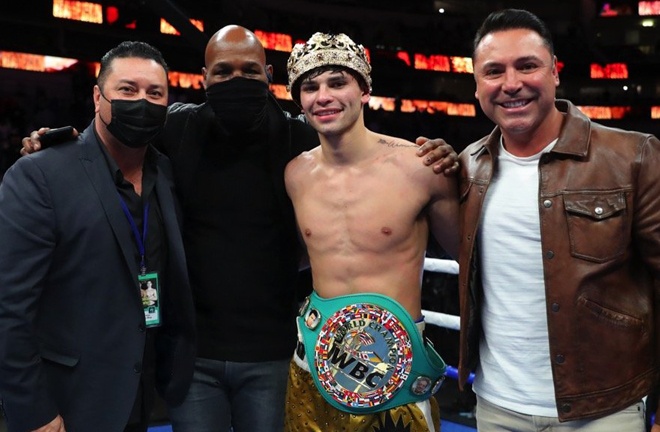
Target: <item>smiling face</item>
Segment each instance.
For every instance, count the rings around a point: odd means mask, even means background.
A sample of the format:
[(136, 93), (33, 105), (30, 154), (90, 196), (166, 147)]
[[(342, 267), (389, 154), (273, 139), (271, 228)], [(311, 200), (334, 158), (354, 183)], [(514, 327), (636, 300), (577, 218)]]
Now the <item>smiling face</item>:
[(364, 91), (354, 76), (344, 70), (329, 70), (318, 74), (312, 73), (302, 80), (300, 87), (300, 102), (305, 115), (309, 123), (322, 135), (329, 137), (335, 137), (343, 134), (350, 130), (361, 119), (363, 105), (369, 101), (369, 93)]
[(559, 79), (556, 66), (556, 60), (539, 34), (529, 29), (512, 29), (489, 33), (480, 41), (474, 52), (474, 71), (476, 83), (476, 95), (485, 114), (501, 128), (505, 141), (530, 142), (538, 140), (552, 140), (558, 127), (556, 122), (560, 120), (554, 102)]

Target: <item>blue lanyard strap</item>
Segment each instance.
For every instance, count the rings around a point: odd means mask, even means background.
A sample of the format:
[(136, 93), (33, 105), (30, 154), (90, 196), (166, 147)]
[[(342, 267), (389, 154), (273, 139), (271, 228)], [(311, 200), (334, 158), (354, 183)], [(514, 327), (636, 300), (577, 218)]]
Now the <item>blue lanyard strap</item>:
[(145, 245), (147, 236), (148, 222), (149, 202), (147, 201), (144, 206), (143, 215), (143, 232), (141, 237), (140, 233), (134, 219), (125, 201), (121, 195), (119, 195), (120, 202), (123, 210), (128, 220), (135, 238), (141, 259), (140, 264), (140, 271), (143, 276), (146, 272), (146, 250)]

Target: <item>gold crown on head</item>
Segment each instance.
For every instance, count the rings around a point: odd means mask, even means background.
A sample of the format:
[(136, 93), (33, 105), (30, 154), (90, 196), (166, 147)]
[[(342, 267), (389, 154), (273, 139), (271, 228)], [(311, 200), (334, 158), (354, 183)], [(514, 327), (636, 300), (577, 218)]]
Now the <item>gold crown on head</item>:
[(287, 88), (290, 93), (296, 81), (305, 73), (318, 67), (329, 65), (343, 66), (353, 70), (360, 74), (371, 90), (372, 81), (370, 76), (371, 68), (364, 47), (356, 43), (343, 33), (337, 34), (329, 34), (317, 32), (305, 43), (299, 43), (294, 46), (287, 62), (288, 82)]

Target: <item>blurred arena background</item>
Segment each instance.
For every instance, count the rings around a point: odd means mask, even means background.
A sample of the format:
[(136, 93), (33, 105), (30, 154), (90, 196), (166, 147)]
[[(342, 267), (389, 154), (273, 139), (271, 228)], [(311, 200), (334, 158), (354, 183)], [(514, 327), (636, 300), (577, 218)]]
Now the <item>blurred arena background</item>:
[[(230, 0), (221, 1), (201, 0), (1, 0), (0, 5), (0, 176), (19, 157), (20, 139), (36, 127), (72, 124), (81, 130), (93, 116), (92, 88), (101, 55), (123, 40), (144, 40), (161, 49), (170, 67), (171, 101), (202, 102), (205, 96), (200, 83), (204, 49), (209, 36), (225, 24), (240, 24), (256, 32), (266, 47), (268, 60), (275, 68), (271, 89), (284, 108), (297, 115), (298, 109), (286, 92), (286, 60), (293, 44), (308, 39), (315, 31), (344, 32), (367, 48), (373, 67), (373, 97), (365, 116), (369, 129), (413, 140), (420, 135), (445, 138), (458, 151), (489, 132), (494, 126), (482, 113), (474, 96), (471, 56), (472, 38), (480, 22), (493, 10), (509, 7), (529, 9), (546, 21), (553, 33), (556, 53), (561, 66), (558, 97), (570, 99), (590, 117), (603, 124), (660, 135), (660, 1), (534, 0)], [(424, 279), (424, 309), (457, 314), (456, 276), (427, 273)], [(438, 396), (444, 418), (456, 424), (473, 425), (473, 392), (459, 392), (454, 382), (448, 382)], [(437, 327), (430, 333), (449, 364), (457, 364), (457, 332)], [(168, 422), (160, 404), (154, 415), (154, 426)], [(442, 258), (442, 252), (429, 247), (429, 256)]]

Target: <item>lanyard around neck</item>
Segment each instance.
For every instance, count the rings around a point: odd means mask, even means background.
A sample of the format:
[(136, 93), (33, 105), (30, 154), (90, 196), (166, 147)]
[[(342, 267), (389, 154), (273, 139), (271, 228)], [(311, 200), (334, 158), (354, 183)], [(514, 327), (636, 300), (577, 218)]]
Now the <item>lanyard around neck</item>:
[(143, 231), (141, 236), (140, 233), (133, 217), (129, 209), (127, 204), (121, 195), (119, 195), (120, 202), (123, 210), (128, 220), (135, 238), (139, 254), (140, 252), (140, 272), (143, 276), (146, 272), (146, 250), (145, 245), (147, 236), (148, 222), (149, 204), (148, 200), (144, 205), (143, 216)]

